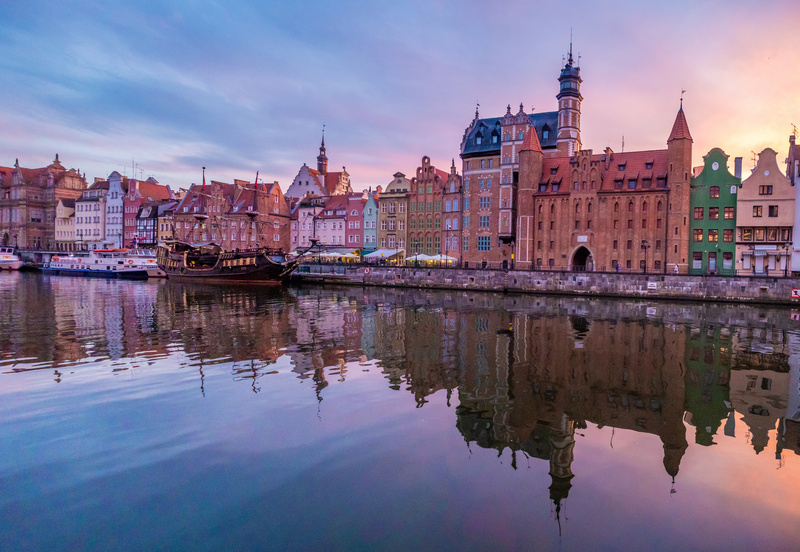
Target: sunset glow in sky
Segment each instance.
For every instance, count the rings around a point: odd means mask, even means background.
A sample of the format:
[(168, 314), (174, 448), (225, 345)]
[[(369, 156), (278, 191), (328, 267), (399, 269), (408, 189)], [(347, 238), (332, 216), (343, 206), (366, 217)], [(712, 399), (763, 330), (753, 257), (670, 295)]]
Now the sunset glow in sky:
[(731, 157), (744, 156), (744, 168), (752, 168), (751, 152), (775, 148), (782, 170), (793, 123), (800, 126), (799, 2), (795, 0), (738, 1), (686, 1), (533, 2), (419, 1), (292, 2), (172, 0), (50, 2), (42, 0), (5, 0), (0, 7), (0, 165), (47, 166), (58, 152), (64, 165), (81, 169), (90, 180), (117, 171), (130, 176), (134, 158), (138, 177), (152, 176), (175, 189), (200, 181), (202, 165), (210, 179), (231, 181), (235, 178), (278, 180), (285, 191), (303, 163), (315, 166), (323, 123), (330, 171), (346, 166), (355, 190), (386, 184), (398, 170), (412, 177), (424, 154), (443, 170), (458, 156), (462, 135), (479, 102), (481, 117), (502, 116), (508, 103), (516, 113), (521, 101), (527, 112), (556, 110), (557, 78), (573, 32), (575, 58), (580, 53), (583, 101), (581, 130), (584, 149), (620, 151), (624, 135), (625, 151), (664, 148), (684, 90), (684, 109), (694, 141), (694, 166), (713, 147), (721, 147)]

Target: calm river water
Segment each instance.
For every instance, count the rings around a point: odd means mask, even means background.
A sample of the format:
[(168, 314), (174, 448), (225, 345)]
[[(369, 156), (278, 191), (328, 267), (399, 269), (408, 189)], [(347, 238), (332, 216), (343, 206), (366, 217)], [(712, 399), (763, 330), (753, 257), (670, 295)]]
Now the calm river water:
[(163, 281), (127, 282), (2, 273), (0, 281), (0, 550), (699, 550), (797, 550), (800, 533), (800, 332), (791, 310), (747, 305), (712, 305), (368, 288), (294, 288), (202, 287)]

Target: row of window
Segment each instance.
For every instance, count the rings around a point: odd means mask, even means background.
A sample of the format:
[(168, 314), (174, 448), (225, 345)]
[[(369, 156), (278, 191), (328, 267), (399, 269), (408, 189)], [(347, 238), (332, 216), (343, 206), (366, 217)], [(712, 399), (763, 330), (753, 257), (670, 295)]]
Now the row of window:
[(410, 212), (441, 212), (441, 201), (434, 201), (436, 202), (428, 201), (420, 201), (418, 202), (410, 202), (409, 207)]
[(400, 249), (404, 249), (404, 241), (402, 238), (397, 240), (396, 241), (394, 236), (390, 236), (387, 241), (387, 238), (381, 238), (380, 247), (383, 248), (396, 249), (394, 248)]
[(743, 228), (741, 236), (742, 241), (780, 241), (784, 242), (792, 240), (792, 233), (790, 228)]
[[(761, 218), (763, 215), (763, 206), (757, 205), (753, 207), (753, 218)], [(768, 208), (768, 217), (778, 217), (778, 205), (769, 205)]]
[[(387, 203), (380, 203), (380, 212), (386, 214), (384, 213), (394, 214), (396, 211), (400, 213), (405, 213), (405, 203), (403, 202), (396, 204), (395, 202)], [(353, 211), (351, 216), (356, 216), (359, 214), (355, 211)], [(371, 208), (370, 211), (368, 214), (371, 214)]]
[[(641, 178), (641, 185), (638, 189), (652, 189), (652, 178)], [(628, 179), (627, 184), (627, 189), (632, 190), (637, 189), (638, 179)], [(656, 187), (662, 189), (666, 187), (666, 178), (658, 177), (656, 180)], [(624, 181), (621, 179), (614, 181), (614, 190), (622, 190), (624, 187)], [(577, 181), (574, 185), (574, 189), (577, 189)]]
[[(705, 237), (708, 242), (719, 242), (719, 229), (709, 229), (707, 232), (702, 229), (693, 229), (693, 240), (696, 242), (703, 242)], [(723, 242), (734, 242), (734, 229), (723, 229)]]
[[(719, 207), (708, 207), (708, 220), (719, 220)], [(694, 220), (703, 220), (705, 215), (705, 207), (694, 207)], [(735, 219), (735, 207), (724, 207), (724, 219), (729, 220)]]

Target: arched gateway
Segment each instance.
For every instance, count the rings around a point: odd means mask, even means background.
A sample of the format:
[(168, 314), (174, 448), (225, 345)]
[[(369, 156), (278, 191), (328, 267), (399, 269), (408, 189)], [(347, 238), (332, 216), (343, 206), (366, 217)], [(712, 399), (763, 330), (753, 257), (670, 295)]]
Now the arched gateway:
[(590, 271), (594, 271), (594, 265), (593, 258), (589, 250), (585, 247), (581, 246), (573, 253), (571, 265), (572, 271), (581, 272)]

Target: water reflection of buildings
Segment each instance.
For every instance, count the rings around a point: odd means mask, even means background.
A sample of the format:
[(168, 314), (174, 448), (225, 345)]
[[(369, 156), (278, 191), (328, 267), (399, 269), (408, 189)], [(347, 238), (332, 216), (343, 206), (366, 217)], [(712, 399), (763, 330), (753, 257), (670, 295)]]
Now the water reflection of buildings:
[(575, 431), (591, 424), (653, 434), (663, 442), (663, 467), (674, 483), (688, 445), (684, 420), (695, 426), (695, 443), (711, 445), (723, 421), (727, 420), (724, 435), (735, 436), (735, 422), (743, 423), (756, 454), (766, 448), (770, 432), (778, 426), (775, 453), (779, 459), (784, 448), (800, 452), (800, 401), (797, 353), (798, 334), (783, 319), (767, 316), (757, 307), (682, 305), (649, 305), (621, 302), (585, 301), (573, 299), (500, 297), (491, 295), (441, 294), (435, 303), (410, 294), (404, 298), (406, 355), (404, 377), (419, 406), (425, 403), (425, 397), (441, 389), (458, 389), (457, 426), (468, 443), (511, 453), (513, 466), (518, 452), (550, 462), (550, 495), (558, 511), (571, 487)]
[[(184, 351), (194, 366), (231, 363), (232, 379), (246, 381), (257, 391), (257, 380), (270, 372), (279, 358), (286, 356), (300, 379), (312, 379), (318, 398), (332, 382), (345, 382), (352, 362), (376, 360), (390, 388), (410, 392), (421, 408), (435, 392), (445, 391), (449, 403), (456, 403), (457, 426), (468, 442), (484, 447), (528, 454), (551, 462), (553, 500), (562, 500), (569, 492), (575, 431), (590, 423), (652, 434), (662, 440), (664, 469), (671, 478), (677, 474), (687, 445), (684, 421), (694, 426), (694, 442), (706, 446), (727, 435), (747, 436), (756, 453), (773, 448), (777, 456), (787, 449), (800, 453), (800, 403), (797, 329), (784, 311), (750, 306), (635, 302), (381, 288), (265, 288), (196, 286), (162, 282), (123, 282), (15, 275), (1, 281), (0, 294), (14, 294), (14, 303), (0, 303), (5, 322), (0, 340), (3, 356), (29, 357), (51, 362), (53, 367), (76, 364), (87, 358), (166, 357), (174, 350)], [(117, 362), (114, 369), (126, 369), (129, 363)], [(777, 439), (769, 440), (777, 424)]]

